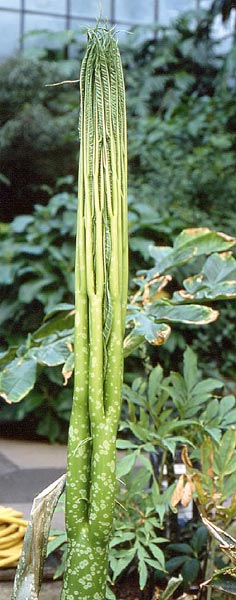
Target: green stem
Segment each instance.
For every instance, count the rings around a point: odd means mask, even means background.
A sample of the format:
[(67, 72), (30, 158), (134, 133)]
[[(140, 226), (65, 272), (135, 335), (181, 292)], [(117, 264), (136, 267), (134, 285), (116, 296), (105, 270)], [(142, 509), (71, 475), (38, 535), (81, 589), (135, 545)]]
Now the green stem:
[(112, 528), (116, 481), (116, 438), (120, 412), (123, 371), (123, 342), (127, 296), (128, 265), (127, 218), (127, 177), (126, 122), (124, 84), (120, 58), (116, 43), (111, 33), (97, 28), (89, 36), (87, 52), (82, 65), (80, 82), (81, 92), (79, 192), (76, 263), (75, 365), (74, 398), (69, 432), (66, 498), (66, 523), (68, 538), (68, 555), (63, 585), (62, 600), (104, 600), (106, 585), (108, 558), (108, 546)]
[[(207, 562), (206, 571), (206, 580), (210, 579), (211, 578), (214, 571), (215, 563), (216, 544), (216, 540), (211, 536), (209, 540), (209, 549)], [(211, 600), (212, 596), (212, 588), (211, 586), (207, 586), (207, 600)]]

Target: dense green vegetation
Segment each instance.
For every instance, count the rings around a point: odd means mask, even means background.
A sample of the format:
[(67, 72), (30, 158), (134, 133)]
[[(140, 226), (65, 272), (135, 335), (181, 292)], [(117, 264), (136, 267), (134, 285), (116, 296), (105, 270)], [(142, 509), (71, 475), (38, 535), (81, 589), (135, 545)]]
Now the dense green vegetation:
[[(151, 203), (157, 212), (172, 214), (176, 219), (180, 210), (184, 222), (211, 219), (222, 227), (221, 205), (227, 206), (223, 226), (229, 228), (231, 219), (228, 210), (232, 209), (235, 190), (235, 50), (234, 45), (228, 55), (222, 55), (212, 32), (212, 18), (203, 12), (197, 20), (192, 14), (181, 17), (171, 29), (160, 28), (157, 32), (138, 30), (132, 35), (128, 35), (121, 48), (126, 79), (129, 137), (129, 186), (136, 203)], [(13, 58), (0, 67), (1, 135), (1, 168), (3, 175), (9, 179), (10, 186), (2, 183), (1, 191), (3, 199), (1, 218), (6, 221), (17, 213), (28, 212), (37, 201), (47, 201), (50, 185), (54, 185), (58, 177), (69, 173), (76, 176), (75, 157), (78, 145), (77, 127), (78, 117), (78, 87), (76, 83), (53, 87), (44, 87), (49, 83), (77, 79), (83, 50), (82, 46), (77, 49), (78, 60), (56, 60), (57, 52), (45, 51), (43, 59)]]
[[(211, 575), (213, 563), (222, 564), (210, 541), (206, 550), (206, 532), (195, 515), (183, 528), (173, 508), (180, 503), (184, 506), (194, 498), (200, 512), (223, 529), (231, 526), (234, 519), (235, 423), (235, 307), (233, 299), (236, 276), (234, 241), (215, 247), (215, 233), (207, 240), (208, 250), (194, 254), (193, 230), (187, 240), (188, 258), (179, 262), (182, 229), (206, 226), (235, 237), (236, 151), (236, 51), (233, 42), (228, 54), (222, 54), (220, 45), (213, 35), (213, 16), (222, 9), (225, 19), (235, 3), (227, 0), (213, 3), (212, 11), (182, 16), (170, 29), (136, 30), (121, 46), (127, 91), (129, 174), (130, 301), (127, 325), (127, 354), (125, 372), (124, 398), (118, 447), (124, 454), (117, 473), (127, 485), (119, 490), (114, 536), (111, 543), (109, 581), (113, 587), (129, 568), (135, 567), (139, 584), (151, 596), (156, 581), (165, 587), (170, 576), (181, 574), (181, 591)], [(53, 441), (66, 441), (72, 399), (75, 213), (76, 209), (76, 170), (78, 146), (78, 89), (76, 83), (45, 88), (45, 83), (77, 79), (84, 47), (75, 44), (76, 60), (61, 60), (61, 52), (51, 50), (50, 45), (31, 61), (23, 57), (13, 58), (0, 67), (1, 135), (0, 145), (2, 160), (0, 181), (2, 194), (0, 259), (1, 389), (21, 402), (10, 405), (1, 400), (2, 421), (14, 421)], [(174, 464), (181, 451), (187, 472), (176, 491)], [(208, 326), (200, 324), (212, 320), (208, 311), (219, 309), (220, 318)], [(152, 343), (159, 332), (167, 342), (158, 347)], [(10, 379), (14, 376), (23, 386), (14, 391)], [(193, 293), (190, 304), (179, 292)], [(225, 499), (232, 494), (232, 503), (225, 509)], [(64, 533), (53, 545), (66, 542)], [(173, 331), (169, 339), (169, 326), (173, 323)], [(114, 598), (111, 589), (107, 597)]]
[[(129, 185), (131, 272), (132, 277), (138, 268), (151, 265), (148, 249), (150, 243), (169, 244), (184, 227), (209, 226), (234, 235), (234, 201), (236, 190), (235, 164), (236, 160), (235, 47), (226, 55), (221, 55), (212, 34), (212, 14), (200, 13), (196, 22), (191, 15), (182, 16), (172, 28), (148, 32), (147, 39), (141, 29), (128, 36), (122, 47), (127, 93), (129, 156)], [(78, 107), (77, 84), (65, 84), (55, 87), (45, 87), (46, 83), (77, 79), (83, 46), (77, 48), (78, 60), (61, 60), (61, 53), (45, 49), (39, 58), (35, 58), (29, 62), (29, 58), (13, 58), (0, 67), (1, 132), (2, 184), (1, 267), (1, 303), (0, 307), (1, 347), (4, 352), (9, 343), (15, 344), (29, 332), (35, 330), (41, 323), (44, 315), (56, 304), (63, 302), (73, 303), (73, 279), (75, 220), (76, 200), (75, 196)], [(186, 340), (200, 352), (199, 360), (234, 380), (234, 343), (232, 336), (234, 308), (227, 303), (220, 320), (209, 330), (202, 329), (196, 338), (194, 331), (186, 333), (181, 326), (159, 354), (166, 367), (170, 366), (170, 349), (172, 363), (179, 364)], [(56, 396), (57, 380), (44, 385), (47, 398)], [(6, 222), (19, 212), (11, 223)], [(47, 434), (47, 429), (42, 428), (41, 433)]]

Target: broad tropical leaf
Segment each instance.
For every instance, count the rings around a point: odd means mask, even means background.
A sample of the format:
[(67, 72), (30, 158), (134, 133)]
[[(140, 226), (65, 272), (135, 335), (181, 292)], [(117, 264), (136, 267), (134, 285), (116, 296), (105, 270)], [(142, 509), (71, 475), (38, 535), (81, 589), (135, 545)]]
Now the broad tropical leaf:
[(227, 250), (236, 244), (236, 239), (220, 232), (212, 231), (208, 228), (184, 229), (177, 237), (172, 248), (170, 247), (150, 247), (150, 254), (155, 262), (155, 267), (148, 271), (148, 279), (150, 279), (157, 274), (164, 274), (172, 269), (188, 262), (193, 259), (205, 254), (207, 255), (216, 252), (222, 252)]
[(5, 366), (3, 370), (0, 374), (0, 395), (9, 403), (14, 402), (18, 402), (27, 395), (34, 386), (36, 379), (36, 370), (37, 364), (35, 359), (31, 358), (25, 360), (22, 358), (15, 358), (12, 362)]

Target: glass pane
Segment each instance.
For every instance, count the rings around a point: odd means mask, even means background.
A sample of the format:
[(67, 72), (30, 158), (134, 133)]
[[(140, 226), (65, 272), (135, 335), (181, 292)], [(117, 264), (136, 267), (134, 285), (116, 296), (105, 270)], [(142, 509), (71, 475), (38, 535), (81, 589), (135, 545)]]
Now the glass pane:
[(116, 0), (115, 7), (115, 20), (120, 21), (129, 22), (133, 24), (146, 24), (154, 22), (154, 0), (139, 0), (137, 3), (137, 0), (129, 0), (127, 3), (127, 0)]
[(230, 18), (224, 23), (223, 23), (221, 15), (217, 15), (214, 21), (213, 31), (213, 35), (215, 39), (219, 40), (220, 39), (222, 40), (217, 47), (217, 51), (225, 53), (228, 52), (233, 45), (233, 36), (235, 25), (235, 13), (234, 9), (231, 13)]
[(200, 0), (200, 8), (207, 10), (209, 9), (212, 4), (212, 0)]
[[(89, 27), (93, 28), (96, 24), (96, 20), (90, 19), (92, 20), (86, 19), (73, 19), (73, 17), (70, 21), (70, 28), (74, 33), (75, 31), (75, 38), (79, 43), (86, 44), (87, 36), (87, 28)], [(75, 58), (77, 56), (78, 50), (78, 49), (75, 44), (72, 44), (69, 49), (69, 54), (71, 58)]]
[(19, 50), (19, 36), (20, 26), (19, 17), (19, 13), (14, 13), (2, 11), (1, 13), (0, 24), (0, 58), (4, 59)]
[(65, 14), (66, 12), (66, 0), (25, 0), (25, 10), (30, 10), (43, 12), (48, 13), (52, 13)]
[(178, 2), (175, 0), (159, 0), (159, 23), (167, 25), (172, 21), (176, 19), (181, 12), (188, 11), (196, 9), (196, 0), (178, 0)]
[(101, 14), (104, 19), (109, 19), (111, 15), (111, 0), (100, 0), (98, 3), (98, 0), (86, 0), (86, 2), (82, 1), (75, 0), (71, 0), (71, 7), (70, 11), (73, 16), (86, 17), (91, 18), (96, 20)]
[[(47, 16), (42, 16), (29, 14), (25, 13), (25, 29), (24, 33), (29, 33), (32, 31), (48, 30), (51, 32), (58, 32), (63, 31), (66, 27), (65, 18), (58, 18)], [(31, 47), (48, 47), (48, 39), (47, 34), (42, 32), (42, 34), (33, 35), (25, 38), (24, 43), (24, 48)], [(58, 42), (50, 40), (50, 48), (58, 47)]]
[(20, 9), (20, 0), (0, 0), (0, 8), (11, 8)]

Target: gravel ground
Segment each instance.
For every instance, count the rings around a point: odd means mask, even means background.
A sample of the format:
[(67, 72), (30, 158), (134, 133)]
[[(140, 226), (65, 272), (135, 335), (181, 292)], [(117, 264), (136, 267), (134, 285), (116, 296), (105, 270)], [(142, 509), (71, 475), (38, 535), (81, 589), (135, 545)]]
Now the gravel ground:
[[(59, 600), (60, 598), (61, 586), (61, 582), (53, 581), (55, 582), (47, 582), (43, 583), (40, 594), (40, 600)], [(0, 596), (1, 600), (11, 600), (11, 596), (13, 583), (11, 582), (0, 582)]]

